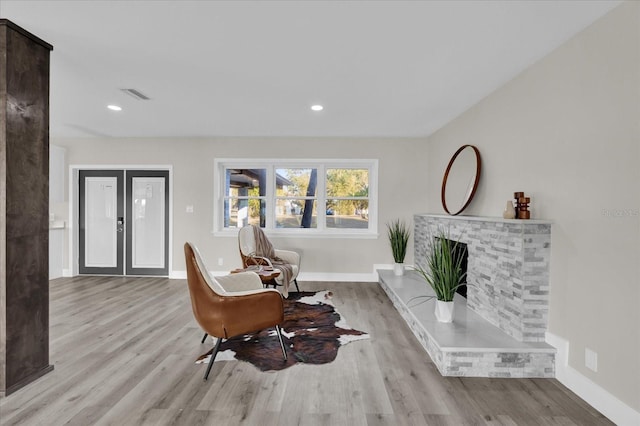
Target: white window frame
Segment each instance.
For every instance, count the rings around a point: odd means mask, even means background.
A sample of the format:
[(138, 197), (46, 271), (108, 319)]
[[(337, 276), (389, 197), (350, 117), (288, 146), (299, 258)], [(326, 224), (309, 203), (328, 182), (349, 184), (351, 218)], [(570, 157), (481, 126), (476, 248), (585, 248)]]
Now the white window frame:
[[(266, 169), (268, 183), (265, 196), (266, 204), (264, 231), (268, 234), (273, 235), (332, 238), (378, 238), (378, 159), (261, 159), (221, 158), (214, 160), (213, 229), (212, 233), (216, 236), (237, 237), (238, 228), (224, 228), (225, 170), (229, 168), (260, 169)], [(350, 169), (368, 169), (369, 179), (369, 188), (368, 229), (332, 228), (327, 228), (325, 219), (326, 191), (325, 181), (327, 169)], [(316, 197), (317, 203), (317, 228), (275, 228), (275, 203), (276, 199), (275, 188), (272, 184), (275, 180), (275, 170), (281, 168), (317, 168), (318, 174)]]

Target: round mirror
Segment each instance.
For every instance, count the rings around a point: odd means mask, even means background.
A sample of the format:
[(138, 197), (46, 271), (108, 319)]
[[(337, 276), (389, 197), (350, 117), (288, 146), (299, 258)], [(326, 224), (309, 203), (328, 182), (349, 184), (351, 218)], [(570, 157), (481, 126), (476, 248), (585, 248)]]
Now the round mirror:
[(451, 215), (458, 215), (469, 205), (476, 191), (480, 177), (481, 167), (481, 160), (479, 151), (474, 145), (463, 145), (454, 154), (449, 163), (445, 172), (442, 184), (441, 197), (443, 207), (446, 212)]

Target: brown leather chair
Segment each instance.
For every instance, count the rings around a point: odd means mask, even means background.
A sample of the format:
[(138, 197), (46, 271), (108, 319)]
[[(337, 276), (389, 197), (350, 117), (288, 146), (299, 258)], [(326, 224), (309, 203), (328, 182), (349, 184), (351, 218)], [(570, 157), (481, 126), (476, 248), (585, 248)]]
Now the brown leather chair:
[(210, 275), (196, 247), (191, 243), (187, 242), (184, 246), (187, 272), (187, 278), (193, 312), (196, 320), (206, 333), (217, 338), (217, 340), (203, 380), (207, 380), (222, 340), (271, 327), (275, 327), (280, 343), (284, 360), (287, 359), (286, 351), (283, 343), (280, 326), (284, 319), (283, 300), (281, 294), (275, 289), (264, 289), (259, 276), (253, 272), (240, 273), (215, 278)]

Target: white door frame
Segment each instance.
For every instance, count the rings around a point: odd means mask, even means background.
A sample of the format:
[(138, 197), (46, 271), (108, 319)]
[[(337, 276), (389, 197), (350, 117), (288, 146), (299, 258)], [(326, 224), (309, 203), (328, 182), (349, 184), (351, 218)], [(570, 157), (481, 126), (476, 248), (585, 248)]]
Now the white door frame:
[(79, 212), (79, 170), (159, 170), (168, 171), (169, 175), (169, 214), (168, 247), (168, 275), (172, 276), (173, 228), (173, 174), (172, 165), (118, 165), (106, 164), (102, 165), (88, 164), (73, 164), (69, 166), (69, 221), (68, 225), (69, 255), (69, 276), (75, 276), (79, 274), (79, 234), (78, 230)]

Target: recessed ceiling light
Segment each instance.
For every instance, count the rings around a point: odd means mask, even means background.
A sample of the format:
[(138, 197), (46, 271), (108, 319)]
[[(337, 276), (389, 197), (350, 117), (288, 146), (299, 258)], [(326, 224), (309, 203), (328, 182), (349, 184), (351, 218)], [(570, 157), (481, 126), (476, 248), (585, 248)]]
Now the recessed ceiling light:
[(107, 108), (114, 111), (120, 111), (123, 109), (119, 106), (115, 105), (108, 105)]
[(312, 110), (318, 112), (316, 111), (321, 111), (323, 110), (323, 106), (318, 104), (316, 105), (312, 105), (311, 108)]

